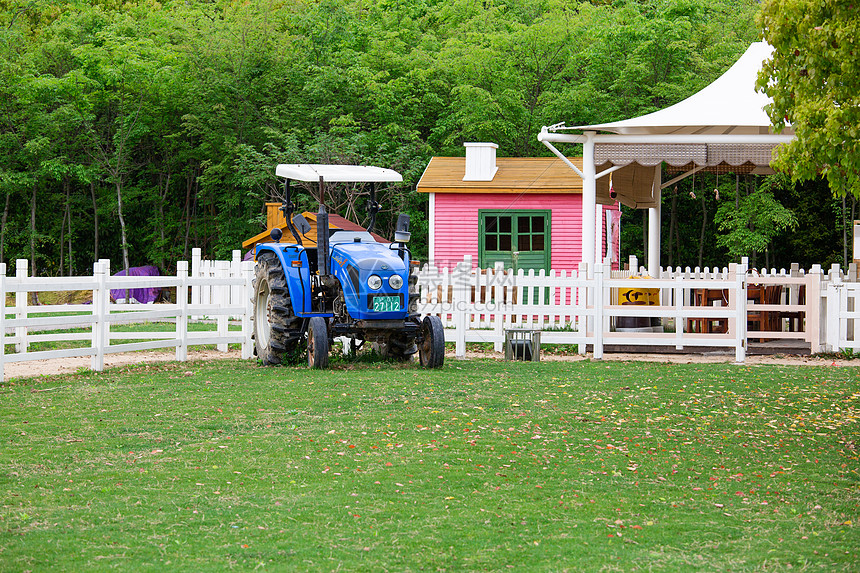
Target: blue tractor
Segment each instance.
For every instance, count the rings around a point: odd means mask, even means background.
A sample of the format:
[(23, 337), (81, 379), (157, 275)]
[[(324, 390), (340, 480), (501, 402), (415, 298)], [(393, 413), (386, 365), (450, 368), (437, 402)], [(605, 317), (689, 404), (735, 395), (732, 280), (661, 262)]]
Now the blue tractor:
[[(408, 214), (399, 215), (393, 244), (378, 242), (371, 233), (379, 206), (375, 197), (375, 183), (403, 181), (401, 175), (392, 170), (367, 166), (291, 164), (277, 166), (276, 175), (285, 179), (285, 197), (281, 208), (291, 237), (285, 238), (279, 226), (271, 230), (271, 242), (257, 243), (253, 303), (255, 353), (264, 364), (278, 364), (296, 352), (302, 342), (306, 340), (308, 365), (315, 368), (326, 368), (333, 338), (348, 337), (354, 350), (369, 342), (383, 354), (395, 359), (407, 360), (417, 353), (422, 367), (441, 368), (444, 360), (444, 333), (441, 320), (435, 316), (421, 317), (417, 311), (418, 295), (417, 270), (406, 244), (410, 238)], [(366, 232), (331, 229), (323, 202), (324, 183), (364, 182), (370, 184), (370, 224)], [(312, 227), (303, 214), (292, 215), (295, 207), (291, 200), (290, 181), (319, 182), (321, 203), (316, 218), (316, 237), (309, 237)]]

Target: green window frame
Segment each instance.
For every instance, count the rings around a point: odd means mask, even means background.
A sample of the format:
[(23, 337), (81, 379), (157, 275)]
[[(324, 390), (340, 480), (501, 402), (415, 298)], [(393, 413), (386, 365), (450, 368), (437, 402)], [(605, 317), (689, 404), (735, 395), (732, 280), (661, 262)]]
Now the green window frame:
[(498, 261), (503, 262), (506, 268), (514, 266), (513, 253), (518, 251), (517, 267), (522, 269), (549, 270), (551, 262), (550, 234), (551, 228), (551, 210), (533, 209), (523, 210), (479, 210), (479, 261), (482, 268), (492, 267)]

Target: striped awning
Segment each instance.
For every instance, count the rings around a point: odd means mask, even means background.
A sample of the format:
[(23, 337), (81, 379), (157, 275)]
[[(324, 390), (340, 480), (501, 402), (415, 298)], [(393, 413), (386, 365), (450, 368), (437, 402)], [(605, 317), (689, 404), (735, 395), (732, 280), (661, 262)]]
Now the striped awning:
[(696, 166), (715, 166), (724, 165), (737, 166), (748, 164), (759, 166), (768, 166), (773, 158), (773, 150), (780, 144), (627, 144), (595, 143), (594, 161), (595, 165), (609, 164), (623, 166), (633, 163), (648, 167), (657, 165), (663, 162), (676, 167), (692, 164)]

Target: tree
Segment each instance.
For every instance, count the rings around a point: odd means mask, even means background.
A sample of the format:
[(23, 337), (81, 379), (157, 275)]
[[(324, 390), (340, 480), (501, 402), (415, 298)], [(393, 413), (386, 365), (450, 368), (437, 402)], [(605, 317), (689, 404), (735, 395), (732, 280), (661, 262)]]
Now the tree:
[(717, 246), (726, 248), (732, 258), (737, 259), (743, 256), (754, 256), (761, 251), (767, 253), (773, 239), (783, 231), (796, 229), (798, 223), (797, 218), (792, 211), (784, 207), (774, 196), (773, 188), (780, 187), (783, 182), (779, 176), (771, 176), (757, 189), (742, 197), (736, 197), (735, 203), (723, 202), (718, 209), (715, 217), (719, 230), (724, 233), (716, 237)]
[[(35, 258), (43, 275), (79, 271), (101, 257), (135, 266), (150, 263), (167, 265), (200, 246), (205, 256), (224, 257), (263, 228), (264, 202), (279, 199), (284, 189), (273, 173), (276, 163), (354, 162), (396, 168), (405, 182), (376, 190), (384, 209), (375, 222), (380, 234), (389, 234), (400, 210), (412, 214), (412, 253), (423, 257), (428, 231), (427, 196), (413, 191), (431, 155), (463, 154), (462, 141), (489, 140), (500, 144), (502, 155), (524, 156), (550, 153), (535, 139), (540, 126), (564, 120), (570, 125), (619, 119), (669, 105), (702, 87), (732, 63), (759, 31), (748, 24), (757, 0), (693, 0), (571, 3), (565, 0), (506, 0), (484, 3), (467, 0), (321, 0), (317, 2), (273, 2), (269, 0), (0, 0), (0, 259)], [(713, 216), (718, 202), (712, 194), (698, 195), (701, 189), (711, 189), (712, 175), (682, 181), (667, 227), (675, 220), (672, 261), (723, 265), (726, 253), (715, 246)], [(327, 203), (360, 224), (367, 224), (366, 187), (342, 196), (327, 192)], [(304, 208), (316, 209), (311, 190), (297, 194)], [(828, 209), (828, 229), (839, 213)]]
[(839, 196), (851, 193), (860, 197), (860, 74), (860, 44), (857, 33), (860, 16), (860, 3), (835, 0), (767, 0), (762, 7), (759, 19), (765, 38), (775, 48), (772, 58), (766, 62), (759, 76), (758, 87), (774, 100), (767, 110), (776, 129), (781, 130), (790, 125), (795, 131), (796, 139), (782, 148), (776, 160), (776, 166), (790, 173), (794, 181), (803, 181), (822, 175), (826, 177), (832, 191)]

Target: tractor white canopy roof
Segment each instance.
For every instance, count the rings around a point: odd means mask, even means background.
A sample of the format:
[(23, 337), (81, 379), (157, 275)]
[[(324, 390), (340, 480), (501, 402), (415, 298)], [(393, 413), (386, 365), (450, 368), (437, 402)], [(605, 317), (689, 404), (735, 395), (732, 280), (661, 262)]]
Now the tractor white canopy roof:
[(279, 164), (276, 169), (277, 176), (289, 179), (310, 182), (318, 182), (321, 178), (326, 182), (402, 182), (402, 176), (394, 170), (372, 166), (342, 165), (312, 164)]

